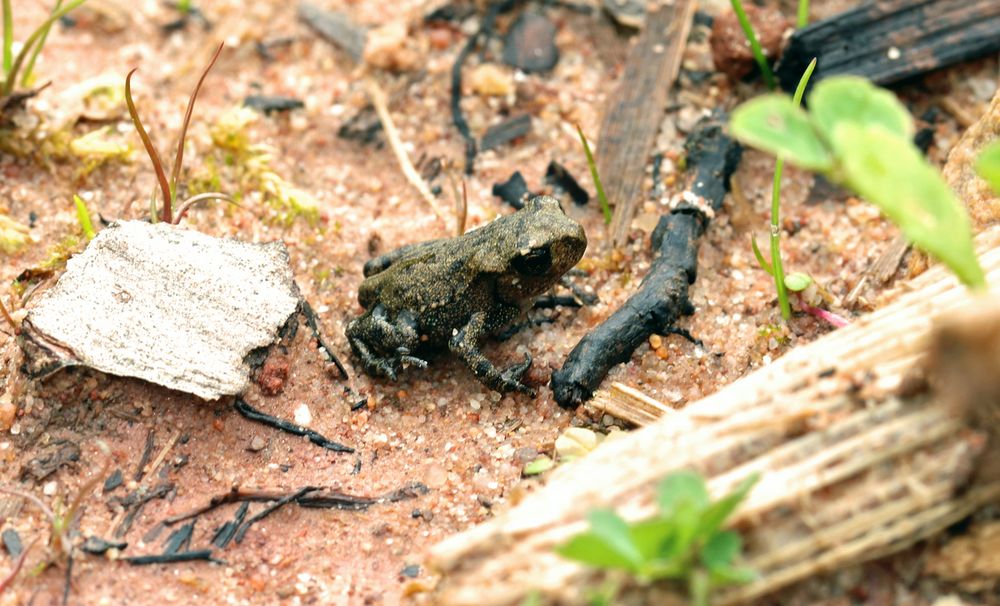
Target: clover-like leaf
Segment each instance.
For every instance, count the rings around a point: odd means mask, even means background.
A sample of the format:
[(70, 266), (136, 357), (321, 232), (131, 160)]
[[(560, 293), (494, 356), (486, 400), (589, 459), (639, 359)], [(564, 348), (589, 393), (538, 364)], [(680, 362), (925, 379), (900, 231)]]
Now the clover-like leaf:
[[(826, 79), (817, 84), (809, 96), (809, 107), (811, 119), (815, 127), (828, 142), (835, 146), (833, 132), (837, 125), (847, 122), (865, 127), (878, 125), (904, 139), (912, 139), (914, 131), (914, 124), (909, 112), (892, 92), (877, 87), (867, 80), (856, 76), (839, 76)], [(834, 147), (836, 155), (850, 153), (850, 149)]]
[(591, 526), (590, 532), (575, 536), (567, 543), (557, 548), (559, 555), (594, 566), (622, 569), (635, 572), (641, 569), (644, 559), (638, 548), (632, 541), (628, 524), (612, 510), (603, 509), (592, 511), (588, 516)]
[(795, 104), (787, 95), (770, 94), (758, 97), (741, 105), (733, 111), (730, 122), (730, 131), (734, 137), (746, 144), (783, 158), (802, 168), (824, 172), (832, 169), (833, 159), (829, 150), (814, 128), (806, 112)]
[(837, 126), (833, 133), (835, 149), (851, 150), (840, 158), (844, 179), (849, 186), (875, 205), (898, 226), (910, 241), (944, 263), (966, 284), (972, 287), (985, 286), (985, 278), (976, 256), (967, 213), (938, 172), (929, 165), (910, 141), (880, 126), (863, 126), (849, 121)]

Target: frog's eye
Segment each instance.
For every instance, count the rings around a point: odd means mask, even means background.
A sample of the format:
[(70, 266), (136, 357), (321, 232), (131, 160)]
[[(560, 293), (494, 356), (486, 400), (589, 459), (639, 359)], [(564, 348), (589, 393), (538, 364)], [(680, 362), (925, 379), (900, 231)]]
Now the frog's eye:
[(531, 249), (527, 252), (518, 256), (513, 259), (513, 267), (520, 274), (528, 276), (539, 276), (543, 275), (549, 271), (552, 265), (551, 253), (549, 247), (540, 247)]

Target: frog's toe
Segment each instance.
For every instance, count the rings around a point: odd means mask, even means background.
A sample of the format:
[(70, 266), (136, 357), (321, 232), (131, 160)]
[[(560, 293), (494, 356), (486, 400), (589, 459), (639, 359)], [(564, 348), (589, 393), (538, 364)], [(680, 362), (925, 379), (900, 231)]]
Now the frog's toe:
[(534, 397), (536, 394), (535, 390), (522, 383), (520, 379), (530, 367), (533, 360), (529, 354), (525, 354), (525, 361), (508, 368), (502, 372), (502, 387), (504, 392), (508, 392), (517, 391), (528, 395)]
[(404, 347), (397, 348), (397, 355), (396, 359), (401, 363), (408, 364), (423, 369), (427, 368), (428, 364), (426, 360), (410, 355), (410, 350)]

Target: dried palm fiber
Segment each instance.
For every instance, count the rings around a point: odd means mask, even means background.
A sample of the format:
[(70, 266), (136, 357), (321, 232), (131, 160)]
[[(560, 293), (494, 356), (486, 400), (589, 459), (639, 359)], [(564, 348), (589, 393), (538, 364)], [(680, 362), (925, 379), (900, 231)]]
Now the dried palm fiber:
[[(653, 495), (658, 480), (673, 470), (689, 467), (705, 475), (713, 495), (723, 495), (751, 472), (761, 472), (761, 479), (731, 521), (745, 535), (747, 562), (761, 574), (755, 583), (720, 591), (715, 604), (744, 603), (809, 576), (896, 552), (959, 520), (986, 503), (1000, 501), (1000, 474), (983, 473), (1000, 441), (989, 434), (987, 418), (996, 419), (1000, 405), (996, 385), (1000, 367), (1000, 229), (992, 229), (976, 239), (990, 286), (991, 298), (974, 297), (940, 266), (905, 285), (906, 292), (894, 303), (787, 355), (712, 395), (554, 471), (544, 487), (495, 519), (439, 543), (431, 551), (431, 565), (443, 574), (434, 599), (441, 604), (517, 604), (534, 589), (549, 603), (583, 603), (585, 592), (601, 580), (601, 573), (560, 558), (552, 549), (587, 528), (586, 513), (596, 507), (612, 506), (629, 521), (653, 515)], [(975, 323), (965, 333), (976, 335), (983, 343), (933, 347), (936, 322), (951, 316)], [(626, 598), (635, 603), (660, 603), (659, 590), (633, 588)], [(982, 380), (972, 380), (960, 367), (977, 359)], [(957, 377), (963, 389), (951, 387)]]

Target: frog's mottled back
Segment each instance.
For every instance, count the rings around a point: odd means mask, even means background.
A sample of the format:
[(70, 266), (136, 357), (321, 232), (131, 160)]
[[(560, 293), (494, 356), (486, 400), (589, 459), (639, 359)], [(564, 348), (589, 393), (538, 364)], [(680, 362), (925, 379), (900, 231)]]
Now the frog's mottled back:
[(445, 346), (459, 354), (487, 386), (503, 391), (528, 389), (517, 380), (498, 371), (478, 350), (478, 343), (485, 335), (495, 333), (513, 321), (530, 300), (550, 287), (583, 256), (587, 241), (582, 227), (564, 214), (557, 200), (546, 195), (531, 199), (524, 208), (456, 238), (435, 240), (402, 248), (367, 262), (363, 271), (367, 277), (359, 289), (359, 301), (367, 312), (347, 326), (347, 337), (369, 373), (392, 377), (403, 362), (423, 362), (411, 355), (419, 346)]

